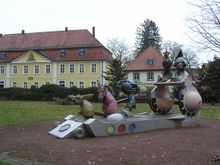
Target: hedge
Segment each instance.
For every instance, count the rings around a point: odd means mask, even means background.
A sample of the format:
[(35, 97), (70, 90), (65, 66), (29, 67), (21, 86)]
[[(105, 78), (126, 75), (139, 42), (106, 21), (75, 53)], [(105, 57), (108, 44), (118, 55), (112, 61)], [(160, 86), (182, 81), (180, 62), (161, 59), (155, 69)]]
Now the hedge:
[(54, 97), (55, 98), (65, 99), (68, 95), (75, 95), (82, 94), (80, 95), (87, 94), (94, 94), (94, 96), (92, 99), (92, 101), (96, 101), (99, 99), (97, 98), (98, 94), (97, 92), (98, 88), (97, 87), (81, 88), (74, 87), (70, 88), (63, 87), (55, 84), (51, 84), (47, 85), (43, 85), (39, 88), (36, 88), (33, 86), (29, 89), (15, 87), (9, 88), (0, 88), (0, 99), (3, 100), (22, 100), (41, 101), (52, 101)]

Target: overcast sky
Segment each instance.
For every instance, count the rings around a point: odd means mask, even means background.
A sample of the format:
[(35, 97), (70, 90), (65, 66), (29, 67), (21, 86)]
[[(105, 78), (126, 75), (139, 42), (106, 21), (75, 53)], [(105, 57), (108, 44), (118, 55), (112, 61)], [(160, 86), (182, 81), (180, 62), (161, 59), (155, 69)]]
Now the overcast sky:
[[(70, 30), (77, 29), (87, 29), (92, 33), (92, 26), (96, 26), (96, 38), (105, 45), (109, 39), (119, 37), (117, 38), (126, 40), (129, 45), (133, 47), (135, 40), (137, 27), (147, 18), (152, 20), (156, 23), (160, 30), (160, 33), (164, 41), (170, 40), (175, 41), (186, 46), (193, 46), (186, 34), (188, 30), (185, 24), (187, 16), (192, 13), (192, 6), (187, 2), (190, 0), (5, 0), (1, 2), (0, 16), (1, 20), (0, 33), (4, 34), (15, 33), (20, 33), (22, 29), (26, 32), (53, 31), (64, 30), (67, 26)], [(202, 61), (206, 62), (207, 58), (201, 57)]]

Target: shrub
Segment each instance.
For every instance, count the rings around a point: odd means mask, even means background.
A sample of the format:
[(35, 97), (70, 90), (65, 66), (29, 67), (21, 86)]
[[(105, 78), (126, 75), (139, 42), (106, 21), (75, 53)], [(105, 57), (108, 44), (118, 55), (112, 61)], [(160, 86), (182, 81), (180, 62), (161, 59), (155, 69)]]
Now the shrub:
[(0, 99), (7, 100), (28, 100), (39, 101), (37, 100), (46, 101), (53, 101), (53, 98), (65, 99), (62, 104), (72, 104), (67, 102), (69, 102), (69, 101), (67, 97), (69, 95), (76, 95), (81, 94), (79, 95), (90, 94), (94, 94), (94, 97), (90, 100), (93, 101), (93, 102), (98, 100), (98, 95), (97, 90), (99, 89), (94, 87), (84, 88), (79, 88), (75, 87), (69, 88), (64, 87), (54, 84), (51, 84), (47, 85), (43, 85), (39, 88), (32, 86), (31, 89), (13, 87), (11, 88), (0, 88)]
[(58, 97), (63, 99), (64, 98), (69, 94), (68, 88), (64, 87), (54, 84), (50, 84), (48, 85), (43, 85), (39, 88), (40, 90), (40, 92), (43, 96), (43, 100), (47, 101), (48, 100), (52, 101), (53, 99), (53, 97)]

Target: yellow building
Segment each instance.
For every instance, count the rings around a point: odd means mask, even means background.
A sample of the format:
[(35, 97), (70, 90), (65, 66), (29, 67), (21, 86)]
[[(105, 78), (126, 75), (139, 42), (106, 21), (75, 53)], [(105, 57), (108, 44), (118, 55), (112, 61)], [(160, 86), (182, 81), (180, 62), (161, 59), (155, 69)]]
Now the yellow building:
[(93, 27), (93, 35), (87, 30), (68, 30), (66, 27), (65, 31), (26, 33), (22, 30), (22, 33), (18, 34), (12, 34), (0, 35), (0, 86), (5, 88), (10, 87), (20, 87), (29, 88), (34, 85), (34, 86), (39, 87), (44, 84), (56, 84), (67, 87), (77, 86), (77, 87), (81, 88), (97, 86), (97, 80), (104, 84), (105, 82), (103, 75), (107, 65), (112, 59), (112, 54), (94, 37), (95, 31)]

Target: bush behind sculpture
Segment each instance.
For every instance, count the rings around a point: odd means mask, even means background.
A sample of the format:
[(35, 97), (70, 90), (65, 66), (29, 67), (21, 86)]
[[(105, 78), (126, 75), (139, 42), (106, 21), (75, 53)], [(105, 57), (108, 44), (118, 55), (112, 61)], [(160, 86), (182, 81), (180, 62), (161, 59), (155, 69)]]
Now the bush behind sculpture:
[(82, 94), (80, 95), (87, 94), (94, 94), (94, 96), (92, 99), (92, 101), (97, 101), (97, 87), (81, 88), (74, 87), (70, 88), (63, 87), (55, 84), (51, 84), (47, 85), (43, 85), (39, 88), (37, 88), (34, 86), (33, 86), (29, 89), (21, 88), (17, 87), (7, 88), (0, 88), (0, 99), (3, 100), (18, 100), (37, 101), (52, 101), (54, 97), (57, 98), (63, 99), (67, 97), (69, 95), (75, 95)]

